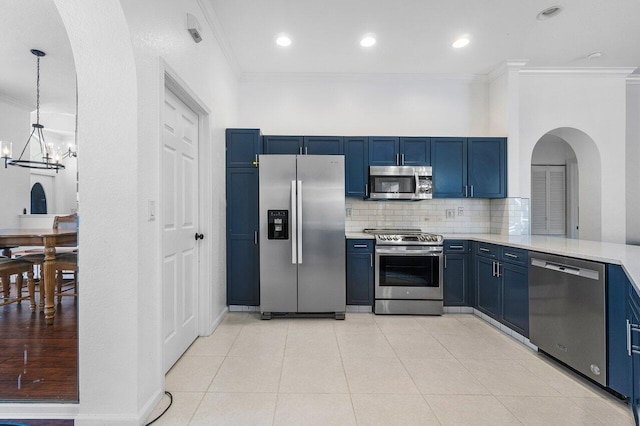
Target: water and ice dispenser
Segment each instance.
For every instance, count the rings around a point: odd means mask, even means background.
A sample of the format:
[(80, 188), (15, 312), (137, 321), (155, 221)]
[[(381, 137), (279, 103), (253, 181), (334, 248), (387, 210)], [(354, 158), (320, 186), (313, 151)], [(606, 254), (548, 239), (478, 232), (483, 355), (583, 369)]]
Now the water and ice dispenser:
[(267, 210), (268, 220), (268, 240), (289, 240), (288, 229), (289, 229), (288, 222), (289, 210)]

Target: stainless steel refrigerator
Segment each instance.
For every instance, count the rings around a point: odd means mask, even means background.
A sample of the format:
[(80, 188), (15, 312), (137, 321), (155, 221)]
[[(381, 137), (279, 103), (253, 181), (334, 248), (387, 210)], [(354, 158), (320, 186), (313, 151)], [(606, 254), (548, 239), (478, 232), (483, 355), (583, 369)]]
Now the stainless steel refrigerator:
[(344, 183), (344, 157), (337, 155), (261, 155), (259, 159), (260, 268), (260, 307), (263, 319), (270, 319), (273, 313), (299, 313), (303, 314), (332, 313), (338, 319), (343, 319), (346, 306), (345, 269), (345, 206)]

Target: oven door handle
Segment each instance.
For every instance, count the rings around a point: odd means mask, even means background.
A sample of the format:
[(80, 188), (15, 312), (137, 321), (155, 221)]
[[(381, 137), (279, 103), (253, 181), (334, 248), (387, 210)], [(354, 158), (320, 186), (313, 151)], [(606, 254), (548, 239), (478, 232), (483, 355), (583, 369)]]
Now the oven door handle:
[(429, 249), (416, 249), (404, 250), (390, 249), (376, 248), (376, 254), (386, 255), (405, 256), (441, 256), (443, 252), (441, 248), (435, 250)]

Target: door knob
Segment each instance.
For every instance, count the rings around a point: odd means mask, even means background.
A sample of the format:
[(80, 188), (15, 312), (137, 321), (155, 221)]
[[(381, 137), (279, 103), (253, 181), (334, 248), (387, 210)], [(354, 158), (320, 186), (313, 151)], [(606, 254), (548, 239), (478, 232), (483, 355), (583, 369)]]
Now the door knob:
[(204, 235), (202, 233), (198, 234), (200, 233), (195, 233), (195, 239), (196, 241), (200, 239), (204, 239)]

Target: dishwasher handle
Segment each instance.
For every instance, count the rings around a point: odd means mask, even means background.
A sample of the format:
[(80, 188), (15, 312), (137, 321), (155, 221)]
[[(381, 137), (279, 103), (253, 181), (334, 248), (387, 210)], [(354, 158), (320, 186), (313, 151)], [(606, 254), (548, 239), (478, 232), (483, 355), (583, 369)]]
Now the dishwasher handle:
[(591, 279), (595, 280), (599, 280), (600, 276), (599, 272), (594, 270), (572, 266), (560, 263), (552, 262), (536, 258), (531, 258), (531, 265), (534, 266), (558, 272)]

